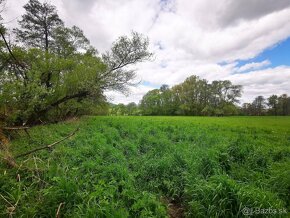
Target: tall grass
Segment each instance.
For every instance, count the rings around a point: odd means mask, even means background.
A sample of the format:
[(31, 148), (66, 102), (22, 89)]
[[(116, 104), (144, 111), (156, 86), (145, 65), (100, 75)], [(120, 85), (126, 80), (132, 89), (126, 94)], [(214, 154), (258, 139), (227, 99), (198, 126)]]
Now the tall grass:
[[(40, 145), (52, 142), (80, 126), (78, 134), (71, 139), (64, 142), (51, 151), (42, 151), (18, 160), (20, 168), (8, 169), (1, 162), (0, 169), (0, 216), (8, 216), (11, 205), (16, 205), (12, 213), (16, 217), (55, 217), (58, 207), (63, 203), (59, 211), (62, 217), (168, 217), (170, 208), (181, 209), (185, 217), (241, 217), (243, 208), (259, 208), (290, 209), (290, 117), (230, 117), (222, 118), (200, 117), (86, 117), (78, 121), (35, 127), (30, 131), (31, 139), (24, 135), (15, 137), (10, 146), (12, 154), (17, 155)], [(275, 216), (287, 217), (287, 213)]]

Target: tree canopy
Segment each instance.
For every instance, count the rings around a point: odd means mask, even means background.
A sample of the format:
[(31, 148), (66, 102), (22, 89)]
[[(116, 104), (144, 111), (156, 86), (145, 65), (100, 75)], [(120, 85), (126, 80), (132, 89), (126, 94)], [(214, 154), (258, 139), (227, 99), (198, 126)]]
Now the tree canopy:
[(235, 115), (260, 116), (270, 115), (271, 116), (285, 116), (290, 115), (290, 98), (287, 94), (277, 95), (272, 95), (267, 98), (263, 96), (258, 96), (250, 103), (239, 104), (239, 100), (241, 96), (242, 87), (239, 85), (234, 85), (228, 81), (214, 81), (210, 83), (196, 76), (191, 76), (182, 83), (174, 86), (171, 88), (167, 85), (163, 85), (158, 89), (154, 89), (147, 92), (143, 97), (139, 104), (132, 102), (128, 104), (110, 104), (109, 115), (182, 115), (223, 116)]
[(141, 101), (140, 107), (145, 115), (232, 115), (237, 113), (235, 103), (238, 103), (241, 96), (242, 86), (238, 85), (233, 85), (229, 80), (221, 81), (214, 81), (210, 84), (205, 80), (193, 75), (189, 77), (181, 84), (174, 86), (170, 89), (167, 85), (162, 85), (160, 89), (154, 89), (145, 94)]
[(148, 51), (149, 39), (133, 31), (131, 36), (120, 36), (113, 44), (111, 49), (100, 56), (97, 51), (90, 43), (81, 29), (75, 26), (71, 28), (66, 27), (58, 15), (55, 7), (48, 3), (41, 3), (37, 0), (31, 0), (24, 6), (25, 13), (19, 23), (19, 28), (12, 31), (16, 34), (17, 42), (4, 44), (7, 34), (2, 30), (0, 70), (0, 103), (1, 117), (8, 123), (20, 125), (38, 123), (38, 122), (58, 120), (75, 114), (84, 113), (105, 102), (104, 90), (112, 90), (126, 92), (129, 85), (133, 84), (136, 72), (127, 67), (149, 59), (153, 55)]
[(257, 115), (255, 116), (264, 115), (273, 115), (278, 116), (276, 115), (281, 115), (285, 116), (286, 115), (290, 115), (290, 98), (287, 94), (283, 94), (279, 96), (277, 95), (271, 95), (270, 97), (266, 98), (262, 96), (258, 96), (254, 99), (252, 103), (245, 103), (242, 105), (241, 112), (244, 115)]
[(56, 7), (46, 2), (42, 3), (37, 0), (30, 0), (24, 7), (26, 13), (22, 17), (22, 18), (19, 22), (20, 28), (15, 30), (16, 35), (19, 42), (23, 42), (27, 47), (45, 49), (47, 52), (55, 40), (53, 33), (55, 29), (60, 27), (64, 25), (62, 20), (59, 17), (56, 10)]

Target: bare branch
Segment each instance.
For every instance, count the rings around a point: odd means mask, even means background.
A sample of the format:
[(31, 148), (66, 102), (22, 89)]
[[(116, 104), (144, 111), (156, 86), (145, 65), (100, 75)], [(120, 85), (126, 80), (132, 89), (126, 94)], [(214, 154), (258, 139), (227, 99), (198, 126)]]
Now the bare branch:
[(48, 149), (49, 149), (58, 144), (74, 135), (78, 130), (79, 132), (79, 128), (78, 128), (71, 133), (65, 137), (51, 144), (41, 147), (35, 149), (22, 154), (16, 156), (15, 158), (17, 158), (29, 155), (30, 154), (41, 150)]
[(0, 127), (1, 129), (6, 130), (26, 130), (30, 128), (31, 127)]

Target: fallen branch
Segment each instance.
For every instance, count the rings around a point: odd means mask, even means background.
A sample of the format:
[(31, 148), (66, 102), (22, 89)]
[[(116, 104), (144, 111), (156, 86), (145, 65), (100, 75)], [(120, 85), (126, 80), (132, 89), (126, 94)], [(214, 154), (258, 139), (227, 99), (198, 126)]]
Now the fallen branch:
[(66, 203), (60, 203), (57, 210), (56, 214), (56, 218), (60, 218), (60, 211), (61, 207)]
[(75, 130), (71, 133), (65, 137), (60, 140), (57, 141), (51, 144), (41, 147), (35, 149), (19, 155), (15, 156), (15, 158), (19, 158), (20, 157), (26, 156), (37, 151), (45, 149), (49, 149), (63, 141), (69, 138), (75, 134), (79, 129), (78, 127), (76, 130)]
[(0, 194), (0, 196), (3, 200), (4, 199), (5, 202), (9, 204), (9, 208), (8, 206), (6, 210), (9, 215), (9, 217), (13, 217), (13, 214), (15, 214), (15, 211), (17, 206), (20, 199), (20, 196), (17, 201), (14, 205), (7, 200), (4, 196)]
[(6, 130), (26, 130), (30, 128), (31, 127), (0, 127), (1, 129)]
[(8, 131), (15, 131), (22, 130), (27, 134), (29, 138), (31, 138), (29, 133), (28, 130), (30, 127), (25, 126), (21, 127), (22, 126), (18, 127), (0, 127), (0, 129)]

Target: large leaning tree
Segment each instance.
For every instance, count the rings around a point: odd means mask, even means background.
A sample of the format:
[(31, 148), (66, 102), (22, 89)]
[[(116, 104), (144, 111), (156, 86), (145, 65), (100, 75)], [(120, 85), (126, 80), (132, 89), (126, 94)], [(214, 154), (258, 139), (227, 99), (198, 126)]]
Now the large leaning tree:
[(17, 125), (28, 125), (44, 121), (58, 120), (67, 116), (85, 111), (88, 107), (105, 101), (104, 91), (111, 90), (125, 92), (132, 83), (135, 77), (135, 72), (129, 66), (149, 59), (153, 55), (148, 51), (149, 39), (134, 31), (130, 37), (126, 36), (119, 37), (113, 44), (111, 49), (102, 55), (98, 55), (97, 51), (84, 35), (82, 30), (75, 26), (71, 28), (65, 27), (58, 15), (55, 7), (47, 3), (41, 3), (36, 0), (30, 0), (24, 7), (26, 11), (19, 22), (20, 28), (13, 31), (21, 42), (13, 45), (7, 42), (5, 46), (2, 42), (7, 36), (7, 32), (2, 31), (0, 66), (0, 109), (1, 117), (6, 117), (6, 123)]

